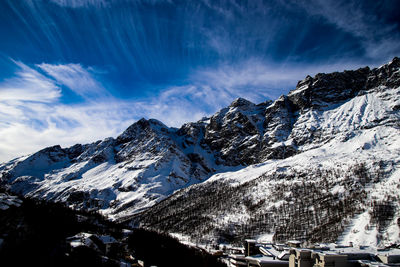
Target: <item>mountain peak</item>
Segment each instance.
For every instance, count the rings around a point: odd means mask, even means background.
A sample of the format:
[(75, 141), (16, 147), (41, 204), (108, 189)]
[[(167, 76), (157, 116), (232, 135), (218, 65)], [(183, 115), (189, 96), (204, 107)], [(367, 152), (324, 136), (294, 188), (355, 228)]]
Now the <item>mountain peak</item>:
[(139, 134), (144, 131), (151, 130), (149, 131), (164, 132), (168, 132), (169, 128), (164, 124), (160, 121), (155, 119), (149, 119), (141, 118), (141, 119), (134, 123), (125, 130), (121, 135), (117, 137), (118, 142), (120, 143), (129, 141), (135, 138)]
[(393, 65), (400, 66), (400, 59), (398, 57), (394, 57), (390, 63), (387, 64), (389, 65)]
[(245, 107), (253, 105), (255, 105), (255, 104), (246, 99), (240, 97), (236, 99), (230, 104), (230, 107)]

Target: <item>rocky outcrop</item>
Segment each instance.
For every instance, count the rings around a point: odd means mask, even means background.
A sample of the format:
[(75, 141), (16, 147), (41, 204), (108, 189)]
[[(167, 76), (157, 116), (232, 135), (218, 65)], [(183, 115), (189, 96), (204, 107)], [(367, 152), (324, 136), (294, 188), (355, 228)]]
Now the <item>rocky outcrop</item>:
[(240, 98), (234, 101), (230, 106), (221, 110), (210, 118), (210, 123), (206, 126), (203, 143), (215, 153), (216, 159), (216, 163), (231, 166), (252, 164), (258, 162), (258, 155), (260, 151), (261, 138), (263, 134), (263, 126), (264, 118), (263, 113), (270, 102), (263, 103), (256, 105), (244, 99)]
[(342, 102), (364, 93), (371, 89), (374, 89), (380, 86), (384, 86), (394, 88), (400, 86), (400, 59), (396, 57), (391, 62), (378, 68), (371, 69), (366, 67), (353, 71), (336, 72), (328, 74), (320, 73), (314, 77), (308, 76), (303, 80), (299, 81), (295, 89), (289, 93), (288, 97), (296, 110), (302, 111), (306, 109), (324, 107), (330, 104)]
[(369, 66), (364, 68), (361, 68), (355, 71), (336, 72), (328, 74), (320, 73), (313, 77), (308, 76), (303, 80), (298, 82), (296, 89), (289, 93), (289, 98), (296, 110), (302, 111), (306, 109), (323, 107), (333, 103), (335, 103), (349, 99), (357, 95), (360, 91), (365, 90), (368, 76), (370, 72)]
[(394, 88), (400, 86), (400, 70), (399, 72), (400, 64), (400, 58), (395, 57), (391, 62), (380, 67), (375, 69), (372, 69), (369, 73), (366, 84), (366, 88), (367, 90), (376, 88), (380, 86), (384, 86)]

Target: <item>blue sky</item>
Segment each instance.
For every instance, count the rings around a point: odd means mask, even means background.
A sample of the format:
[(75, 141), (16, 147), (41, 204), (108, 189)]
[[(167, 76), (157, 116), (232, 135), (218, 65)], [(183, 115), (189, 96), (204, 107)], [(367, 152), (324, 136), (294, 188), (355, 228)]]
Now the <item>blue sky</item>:
[(400, 55), (400, 10), (398, 1), (354, 1), (328, 0), (292, 1), (278, 0), (264, 1), (258, 0), (240, 1), (194, 0), (188, 1), (156, 0), (1, 0), (0, 8), (0, 162), (55, 144), (65, 146), (93, 141), (110, 136), (116, 136), (132, 123), (142, 117), (159, 119), (169, 126), (179, 127), (183, 123), (196, 120), (212, 114), (238, 97), (243, 97), (257, 103), (276, 98), (294, 88), (297, 82), (308, 74), (337, 71), (365, 66), (378, 66)]

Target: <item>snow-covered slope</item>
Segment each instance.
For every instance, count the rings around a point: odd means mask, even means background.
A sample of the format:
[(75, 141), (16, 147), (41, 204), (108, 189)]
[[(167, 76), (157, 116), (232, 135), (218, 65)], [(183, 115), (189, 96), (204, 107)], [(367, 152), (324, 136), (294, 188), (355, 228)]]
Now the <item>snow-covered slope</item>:
[[(298, 87), (287, 96), (282, 96), (265, 110), (275, 109), (275, 113), (266, 113), (266, 117), (274, 117), (275, 122), (271, 128), (264, 127), (264, 140), (275, 139), (266, 151), (271, 151), (275, 148), (290, 148), (292, 155), (281, 160), (278, 152), (276, 157), (234, 172), (217, 173), (205, 182), (182, 190), (138, 216), (132, 218), (139, 225), (189, 236), (194, 242), (234, 242), (264, 234), (273, 234), (275, 240), (297, 239), (322, 242), (335, 241), (365, 245), (386, 245), (399, 242), (400, 212), (400, 105), (399, 60), (394, 61), (375, 70), (363, 69), (354, 72), (319, 74), (314, 78), (308, 77), (299, 83)], [(358, 79), (351, 79), (352, 75), (365, 77), (363, 86)], [(319, 80), (323, 80), (329, 90), (323, 91)], [(375, 74), (382, 78), (380, 83), (371, 82), (376, 80)], [(331, 84), (339, 83), (337, 93)], [(356, 87), (346, 87), (353, 85), (346, 80), (355, 81)], [(269, 153), (260, 156), (270, 158)]]
[[(273, 233), (275, 239), (297, 238), (318, 241), (335, 240), (383, 243), (399, 241), (399, 214), (400, 106), (400, 60), (396, 58), (391, 62), (376, 69), (363, 68), (359, 70), (309, 76), (299, 82), (295, 90), (273, 102), (269, 101), (257, 105), (240, 98), (211, 117), (200, 121), (183, 125), (180, 129), (170, 128), (156, 120), (139, 120), (117, 138), (110, 138), (90, 144), (63, 148), (56, 146), (44, 149), (32, 155), (14, 160), (0, 165), (1, 182), (12, 191), (31, 196), (65, 202), (77, 208), (96, 208), (112, 218), (134, 218), (137, 223), (149, 227), (189, 235), (194, 239), (200, 237), (219, 242), (234, 240), (239, 237)], [(360, 224), (365, 230), (360, 231)]]

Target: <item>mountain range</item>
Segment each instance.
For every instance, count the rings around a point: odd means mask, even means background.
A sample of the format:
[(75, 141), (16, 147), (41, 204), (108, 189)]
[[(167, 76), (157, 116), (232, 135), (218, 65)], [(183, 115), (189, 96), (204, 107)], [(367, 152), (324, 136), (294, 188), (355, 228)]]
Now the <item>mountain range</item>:
[(133, 124), (116, 138), (109, 138), (92, 143), (64, 148), (57, 145), (0, 165), (0, 184), (11, 192), (25, 196), (65, 203), (72, 208), (97, 210), (111, 219), (127, 222), (133, 225), (171, 233), (183, 240), (211, 244), (240, 242), (243, 237), (256, 237), (281, 241), (294, 238), (309, 242), (337, 242), (381, 246), (400, 242), (400, 59), (394, 58), (391, 62), (373, 70), (367, 67), (356, 70), (308, 76), (297, 84), (295, 89), (275, 100), (256, 104), (242, 98), (237, 99), (211, 117), (185, 124), (179, 128), (172, 128), (155, 119), (142, 119)]

